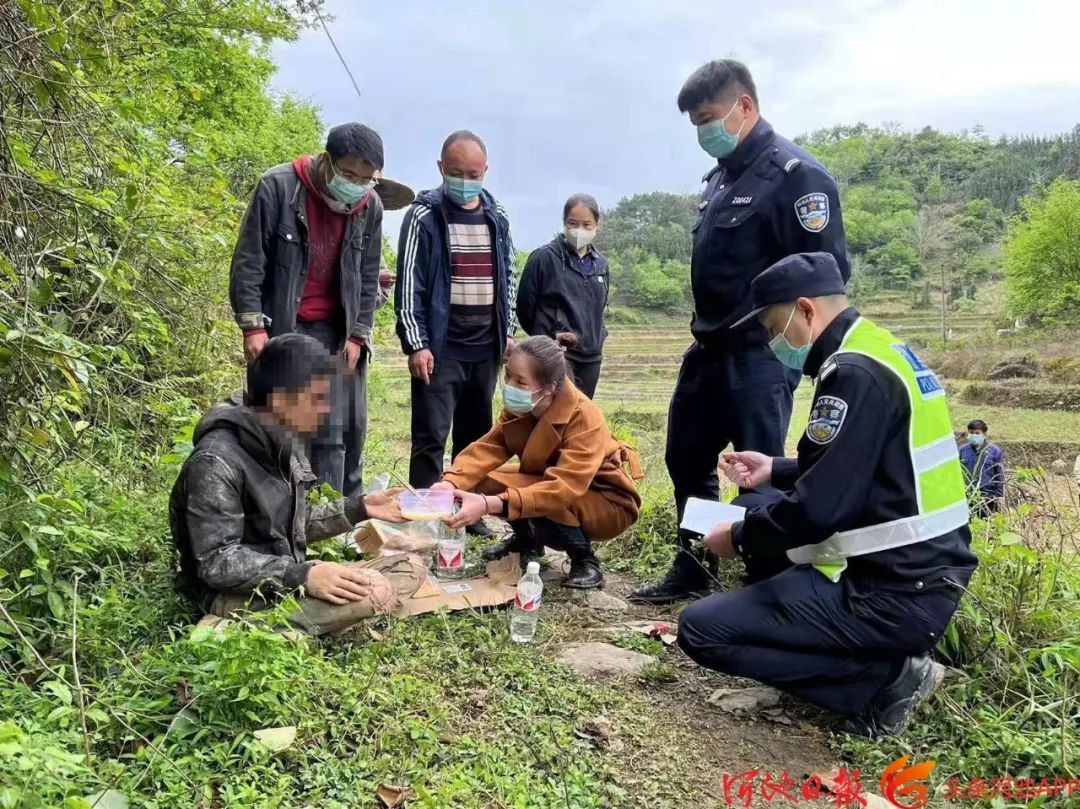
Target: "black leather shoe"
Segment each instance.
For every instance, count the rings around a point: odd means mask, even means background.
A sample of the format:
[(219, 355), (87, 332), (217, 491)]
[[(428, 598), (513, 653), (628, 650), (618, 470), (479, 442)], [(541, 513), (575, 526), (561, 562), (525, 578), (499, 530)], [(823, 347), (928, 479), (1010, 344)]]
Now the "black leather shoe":
[(514, 552), (520, 552), (522, 548), (522, 544), (516, 535), (511, 534), (508, 538), (502, 541), (482, 548), (481, 555), (486, 562), (496, 561), (503, 558)]
[(482, 519), (466, 527), (466, 534), (483, 538), (487, 538), (495, 536), (495, 532), (486, 525)]
[(578, 557), (570, 555), (570, 570), (568, 576), (562, 583), (564, 587), (574, 589), (595, 589), (603, 586), (604, 578), (600, 564), (596, 557), (591, 553)]
[(919, 703), (930, 697), (944, 677), (945, 668), (926, 656), (907, 658), (899, 675), (877, 694), (863, 713), (842, 721), (836, 728), (842, 732), (863, 736), (873, 739), (901, 734), (907, 727)]

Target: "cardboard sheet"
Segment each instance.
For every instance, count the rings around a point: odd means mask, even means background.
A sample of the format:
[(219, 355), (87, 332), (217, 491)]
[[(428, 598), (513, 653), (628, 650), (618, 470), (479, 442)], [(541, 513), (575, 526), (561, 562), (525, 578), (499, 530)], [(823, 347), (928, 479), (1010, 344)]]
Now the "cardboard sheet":
[[(504, 605), (516, 598), (516, 585), (521, 576), (518, 554), (512, 554), (502, 559), (487, 564), (485, 575), (465, 579), (439, 580), (430, 572), (427, 579), (412, 597), (406, 600), (394, 614), (400, 617), (430, 613), (443, 608), (453, 611)], [(402, 526), (372, 520), (360, 525), (353, 534), (359, 549), (366, 554), (379, 554), (385, 550), (395, 553), (410, 552), (408, 533)]]

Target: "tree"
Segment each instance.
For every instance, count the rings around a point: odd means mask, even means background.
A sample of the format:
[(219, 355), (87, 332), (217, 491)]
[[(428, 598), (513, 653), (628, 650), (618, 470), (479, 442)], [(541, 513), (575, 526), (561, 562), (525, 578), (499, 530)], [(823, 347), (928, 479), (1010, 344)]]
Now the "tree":
[(1004, 247), (1004, 265), (1008, 284), (1009, 304), (1013, 314), (1020, 316), (1032, 315), (1055, 320), (1076, 318), (1076, 307), (1080, 305), (1080, 182), (1058, 179), (1043, 193), (1030, 196), (1021, 201), (1022, 215), (1014, 220), (1009, 238)]

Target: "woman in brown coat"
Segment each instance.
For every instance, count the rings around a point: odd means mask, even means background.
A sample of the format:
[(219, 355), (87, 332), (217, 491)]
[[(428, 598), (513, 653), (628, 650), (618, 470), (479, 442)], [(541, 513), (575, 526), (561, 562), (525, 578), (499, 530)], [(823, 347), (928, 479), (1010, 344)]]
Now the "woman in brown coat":
[[(453, 528), (471, 524), (486, 514), (501, 516), (509, 521), (515, 532), (509, 540), (487, 549), (484, 555), (491, 560), (517, 551), (525, 559), (541, 555), (545, 545), (565, 549), (572, 564), (564, 586), (585, 589), (602, 586), (603, 576), (591, 542), (616, 537), (636, 521), (642, 503), (633, 481), (642, 477), (636, 452), (613, 437), (598, 406), (576, 388), (566, 373), (565, 347), (576, 344), (575, 334), (559, 334), (556, 341), (546, 336), (533, 336), (515, 345), (508, 357), (503, 388), (504, 409), (492, 430), (462, 451), (437, 487), (455, 488), (462, 508), (448, 521)], [(506, 463), (515, 455), (520, 463)]]

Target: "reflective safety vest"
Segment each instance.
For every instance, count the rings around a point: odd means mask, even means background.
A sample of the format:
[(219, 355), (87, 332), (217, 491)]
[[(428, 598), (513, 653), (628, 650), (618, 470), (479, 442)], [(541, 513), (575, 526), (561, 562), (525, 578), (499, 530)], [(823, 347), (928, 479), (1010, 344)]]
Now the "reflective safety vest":
[(835, 355), (857, 354), (870, 358), (899, 379), (907, 393), (910, 409), (909, 440), (910, 457), (914, 475), (918, 512), (912, 516), (840, 532), (817, 544), (801, 546), (788, 551), (787, 555), (795, 564), (811, 564), (834, 581), (838, 581), (850, 557), (873, 553), (932, 539), (962, 527), (970, 521), (962, 467), (946, 404), (945, 393), (939, 381), (909, 347), (886, 330), (861, 316), (848, 331)]

